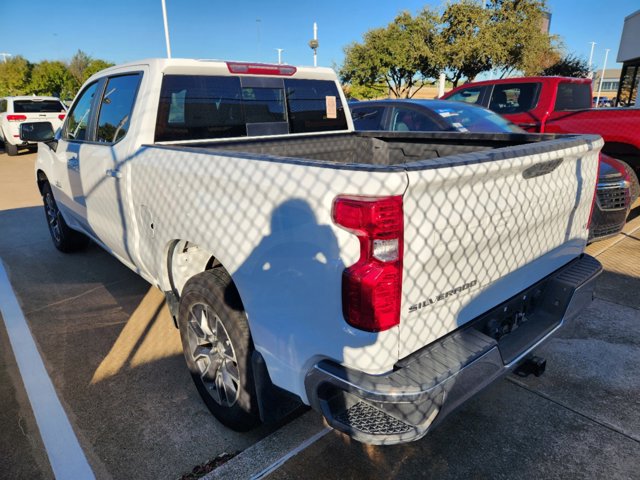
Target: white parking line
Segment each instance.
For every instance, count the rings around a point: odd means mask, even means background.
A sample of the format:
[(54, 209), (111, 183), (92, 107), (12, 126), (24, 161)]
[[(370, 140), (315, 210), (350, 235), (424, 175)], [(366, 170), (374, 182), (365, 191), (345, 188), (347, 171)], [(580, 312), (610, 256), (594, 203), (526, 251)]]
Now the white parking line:
[(57, 480), (66, 480), (95, 479), (94, 474), (77, 439), (46, 370), (26, 320), (13, 291), (4, 266), (0, 260), (0, 309), (17, 364), (54, 474)]

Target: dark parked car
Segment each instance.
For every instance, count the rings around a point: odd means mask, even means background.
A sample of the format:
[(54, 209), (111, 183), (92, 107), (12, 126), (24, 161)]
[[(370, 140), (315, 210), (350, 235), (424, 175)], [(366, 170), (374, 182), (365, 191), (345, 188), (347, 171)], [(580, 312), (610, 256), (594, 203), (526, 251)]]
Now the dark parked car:
[[(441, 131), (509, 133), (526, 134), (524, 130), (492, 111), (475, 105), (447, 100), (422, 100), (391, 99), (387, 100), (361, 101), (349, 104), (356, 130), (415, 131)], [(601, 154), (597, 192), (590, 233), (590, 242), (600, 240), (619, 233), (624, 226), (630, 207), (629, 174), (621, 163), (614, 159)]]

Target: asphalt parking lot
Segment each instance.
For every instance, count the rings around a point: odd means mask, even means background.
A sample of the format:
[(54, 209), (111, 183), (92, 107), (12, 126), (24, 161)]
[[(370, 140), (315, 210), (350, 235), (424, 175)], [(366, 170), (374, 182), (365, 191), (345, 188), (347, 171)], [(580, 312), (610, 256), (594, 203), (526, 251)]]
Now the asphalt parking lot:
[[(66, 416), (96, 478), (175, 479), (223, 453), (243, 452), (210, 474), (207, 478), (248, 478), (256, 475), (276, 479), (337, 478), (640, 478), (640, 228), (640, 203), (636, 203), (625, 231), (613, 239), (591, 245), (588, 251), (602, 262), (606, 271), (599, 277), (594, 304), (537, 353), (547, 359), (547, 373), (540, 378), (512, 376), (499, 382), (465, 405), (425, 438), (410, 444), (387, 447), (365, 446), (324, 428), (315, 412), (302, 413), (281, 428), (263, 427), (247, 434), (234, 433), (216, 422), (199, 399), (182, 358), (178, 332), (174, 328), (161, 294), (94, 244), (81, 254), (64, 255), (52, 247), (33, 176), (33, 153), (12, 157), (0, 152), (0, 258)], [(53, 478), (53, 471), (4, 324), (0, 323), (0, 478)]]

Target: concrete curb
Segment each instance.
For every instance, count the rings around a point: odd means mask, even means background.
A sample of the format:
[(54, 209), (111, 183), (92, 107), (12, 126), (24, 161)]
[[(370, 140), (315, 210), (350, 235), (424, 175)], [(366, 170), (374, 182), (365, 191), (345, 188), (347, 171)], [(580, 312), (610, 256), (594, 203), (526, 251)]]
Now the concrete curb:
[(292, 422), (286, 425), (262, 440), (248, 448), (226, 463), (204, 476), (202, 480), (226, 479), (233, 478), (254, 479), (263, 478), (288, 460), (326, 434), (332, 430), (323, 424), (321, 416), (313, 411), (309, 411)]

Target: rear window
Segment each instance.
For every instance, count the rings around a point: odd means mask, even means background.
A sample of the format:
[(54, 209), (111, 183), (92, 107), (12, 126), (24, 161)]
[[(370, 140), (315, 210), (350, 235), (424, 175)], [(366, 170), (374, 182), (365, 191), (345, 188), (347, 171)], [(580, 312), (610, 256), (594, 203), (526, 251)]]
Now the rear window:
[(592, 103), (591, 96), (591, 89), (589, 84), (585, 83), (560, 83), (558, 86), (555, 108), (556, 111), (578, 110), (591, 108)]
[(452, 95), (446, 98), (449, 100), (458, 101), (461, 102), (475, 104), (481, 104), (483, 95), (487, 87), (468, 87), (470, 88), (463, 89)]
[(287, 79), (272, 77), (245, 77), (166, 75), (163, 80), (156, 124), (155, 141), (166, 141), (208, 139), (275, 134), (329, 131), (347, 129), (346, 119), (335, 82), (328, 81)]
[(52, 100), (36, 101), (38, 100), (15, 100), (13, 103), (13, 107), (15, 113), (49, 113), (64, 112), (65, 110), (61, 102)]

